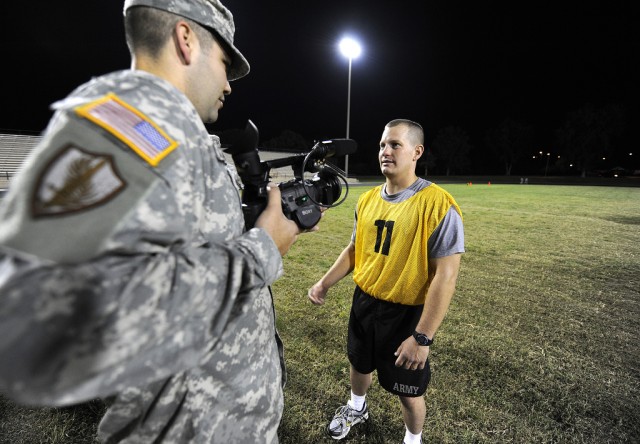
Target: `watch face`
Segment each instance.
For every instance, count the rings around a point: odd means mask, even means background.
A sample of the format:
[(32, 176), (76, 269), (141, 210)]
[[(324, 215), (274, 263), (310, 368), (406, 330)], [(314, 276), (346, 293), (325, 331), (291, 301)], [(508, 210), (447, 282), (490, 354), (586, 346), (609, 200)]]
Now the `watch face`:
[(420, 345), (425, 346), (430, 345), (433, 341), (429, 339), (426, 335), (418, 333), (415, 333), (414, 336), (416, 340)]

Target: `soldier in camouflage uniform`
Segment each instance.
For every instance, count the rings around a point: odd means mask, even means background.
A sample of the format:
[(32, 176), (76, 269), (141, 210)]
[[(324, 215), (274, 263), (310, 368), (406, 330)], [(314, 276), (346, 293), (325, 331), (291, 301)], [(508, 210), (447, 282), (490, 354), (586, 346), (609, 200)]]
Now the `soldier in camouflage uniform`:
[(251, 230), (245, 232), (237, 174), (225, 161), (218, 138), (208, 134), (203, 122), (215, 121), (225, 96), (231, 92), (229, 81), (247, 75), (250, 66), (233, 44), (234, 26), (232, 15), (218, 0), (127, 0), (124, 7), (127, 41), (132, 53), (132, 69), (104, 75), (77, 88), (70, 96), (54, 105), (55, 113), (41, 141), (15, 179), (0, 211), (0, 392), (32, 405), (64, 406), (98, 398), (110, 398), (110, 406), (99, 426), (99, 439), (109, 443), (277, 443), (277, 428), (282, 414), (285, 373), (269, 285), (282, 274), (282, 257), (300, 234), (298, 226), (282, 214), (278, 187), (271, 187), (268, 206)]

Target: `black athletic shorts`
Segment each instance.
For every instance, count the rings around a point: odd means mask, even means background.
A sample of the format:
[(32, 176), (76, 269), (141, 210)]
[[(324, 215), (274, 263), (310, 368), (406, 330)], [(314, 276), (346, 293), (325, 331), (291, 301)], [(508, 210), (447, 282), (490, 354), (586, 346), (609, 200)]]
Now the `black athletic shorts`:
[(347, 347), (349, 360), (353, 367), (360, 373), (367, 374), (377, 370), (379, 383), (387, 391), (400, 396), (414, 397), (424, 395), (431, 377), (430, 367), (428, 358), (423, 370), (408, 370), (394, 365), (397, 358), (394, 354), (400, 344), (412, 334), (420, 318), (423, 306), (410, 306), (383, 301), (372, 297), (356, 286), (353, 297), (349, 322)]

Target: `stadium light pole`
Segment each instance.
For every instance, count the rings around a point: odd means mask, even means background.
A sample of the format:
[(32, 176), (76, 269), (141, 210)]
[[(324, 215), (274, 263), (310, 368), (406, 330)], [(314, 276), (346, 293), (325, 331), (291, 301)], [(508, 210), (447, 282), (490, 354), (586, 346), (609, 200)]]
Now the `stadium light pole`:
[[(348, 72), (348, 82), (347, 105), (346, 134), (346, 138), (349, 139), (350, 117), (350, 106), (351, 86), (351, 82), (352, 60), (361, 54), (361, 47), (359, 43), (350, 37), (345, 37), (340, 40), (339, 47), (341, 54), (348, 58), (349, 63)], [(345, 157), (345, 174), (348, 178), (348, 153)]]
[(547, 176), (548, 167), (549, 165), (550, 154), (551, 153), (547, 152), (547, 158), (546, 162), (545, 171), (544, 175)]

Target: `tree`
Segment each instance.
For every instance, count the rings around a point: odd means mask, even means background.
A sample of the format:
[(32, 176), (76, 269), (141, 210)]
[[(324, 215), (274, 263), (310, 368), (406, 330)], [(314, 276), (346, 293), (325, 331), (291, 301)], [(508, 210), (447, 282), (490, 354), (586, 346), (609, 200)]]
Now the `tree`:
[(496, 155), (499, 160), (503, 163), (505, 170), (505, 175), (510, 176), (512, 169), (525, 154), (532, 151), (534, 145), (533, 138), (534, 131), (532, 126), (522, 122), (507, 118), (495, 129), (488, 131), (486, 137), (486, 144)]
[(263, 144), (264, 147), (274, 150), (291, 151), (296, 151), (303, 152), (308, 151), (309, 145), (302, 135), (290, 130), (283, 130), (279, 136), (270, 139)]
[(587, 104), (579, 109), (570, 113), (563, 127), (556, 131), (556, 136), (558, 143), (562, 148), (564, 157), (581, 171), (581, 176), (586, 177), (587, 173), (594, 168), (598, 159), (606, 158), (613, 155), (614, 139), (622, 134), (624, 127), (624, 112), (619, 105), (608, 105), (601, 108), (597, 108), (591, 104)]
[(424, 175), (427, 176), (429, 175), (429, 170), (434, 168), (437, 162), (437, 156), (433, 153), (433, 149), (427, 146), (425, 146), (424, 154), (420, 158), (417, 162), (417, 170), (424, 168)]
[(469, 153), (472, 147), (469, 141), (469, 137), (462, 128), (455, 126), (448, 126), (438, 131), (433, 143), (433, 148), (439, 161), (443, 163), (446, 170), (446, 174), (448, 177), (451, 173), (464, 171), (470, 165), (469, 157)]

